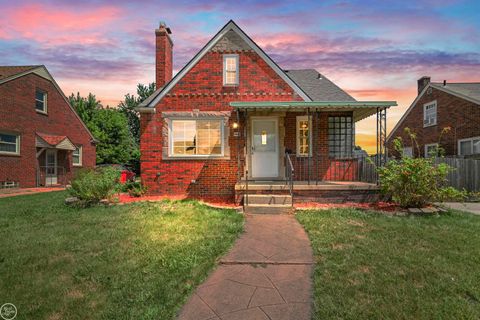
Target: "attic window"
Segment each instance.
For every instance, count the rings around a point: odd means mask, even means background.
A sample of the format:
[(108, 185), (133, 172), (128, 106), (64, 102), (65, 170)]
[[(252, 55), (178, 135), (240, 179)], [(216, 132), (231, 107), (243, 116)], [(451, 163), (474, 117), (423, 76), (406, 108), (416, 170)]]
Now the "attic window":
[(236, 54), (227, 54), (223, 56), (223, 82), (224, 86), (235, 86), (239, 84), (239, 75), (238, 71), (239, 67), (239, 56)]
[(36, 89), (35, 96), (35, 108), (37, 112), (43, 113), (47, 113), (47, 93), (44, 91), (40, 89)]

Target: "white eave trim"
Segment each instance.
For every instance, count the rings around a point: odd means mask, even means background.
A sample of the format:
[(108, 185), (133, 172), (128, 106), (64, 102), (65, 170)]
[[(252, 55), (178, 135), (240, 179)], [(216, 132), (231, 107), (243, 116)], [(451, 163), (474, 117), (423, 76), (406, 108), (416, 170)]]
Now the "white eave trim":
[(203, 57), (207, 52), (211, 50), (224, 35), (231, 30), (235, 32), (260, 56), (284, 81), (305, 101), (312, 101), (304, 91), (255, 43), (233, 21), (229, 21), (197, 54), (180, 72), (176, 74), (174, 78), (168, 83), (152, 101), (145, 105), (141, 104), (137, 110), (147, 107), (148, 108), (154, 108), (157, 103), (189, 72)]

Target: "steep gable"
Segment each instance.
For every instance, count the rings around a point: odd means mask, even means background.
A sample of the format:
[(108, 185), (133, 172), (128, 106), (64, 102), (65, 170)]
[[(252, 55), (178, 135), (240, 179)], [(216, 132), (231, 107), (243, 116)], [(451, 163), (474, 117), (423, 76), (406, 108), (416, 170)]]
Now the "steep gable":
[(311, 101), (311, 99), (284, 71), (242, 30), (231, 20), (206, 44), (184, 68), (177, 73), (173, 79), (163, 87), (158, 89), (147, 99), (140, 105), (139, 110), (144, 111), (154, 107), (164, 97), (189, 73), (194, 69), (197, 64), (209, 53), (232, 52), (254, 52), (274, 73), (304, 101)]

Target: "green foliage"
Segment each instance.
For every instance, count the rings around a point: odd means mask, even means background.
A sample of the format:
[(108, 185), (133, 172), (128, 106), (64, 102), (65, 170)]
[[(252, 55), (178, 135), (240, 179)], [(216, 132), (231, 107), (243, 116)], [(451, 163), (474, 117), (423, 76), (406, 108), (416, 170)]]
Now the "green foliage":
[(140, 126), (139, 113), (134, 109), (142, 102), (152, 94), (155, 90), (155, 83), (150, 83), (149, 85), (137, 84), (137, 96), (129, 94), (129, 93), (125, 95), (125, 99), (119, 103), (118, 108), (127, 118), (128, 122), (128, 126), (134, 138), (136, 143), (139, 144), (140, 140)]
[[(433, 162), (433, 158), (413, 158), (403, 156), (403, 145), (401, 138), (396, 138), (393, 142), (394, 147), (398, 153), (402, 155), (400, 159), (390, 161), (383, 167), (378, 168), (381, 189), (384, 194), (391, 196), (393, 200), (403, 207), (422, 207), (434, 201), (439, 201), (465, 199), (466, 192), (457, 190), (451, 187), (445, 187), (447, 174), (453, 169), (446, 164), (442, 163), (437, 165)], [(407, 130), (412, 141), (416, 143), (416, 138), (414, 134)]]
[(95, 95), (89, 94), (87, 98), (81, 97), (78, 92), (76, 96), (72, 94), (69, 98), (71, 104), (82, 119), (93, 135), (98, 140), (97, 147), (97, 164), (108, 163), (127, 163), (134, 159), (139, 159), (139, 154), (138, 147), (134, 141), (133, 137), (129, 130), (128, 120), (124, 113), (116, 109), (103, 108), (99, 101), (96, 99)]
[(97, 164), (106, 163), (119, 163), (121, 164), (129, 162), (137, 148), (134, 143), (132, 135), (129, 131), (126, 117), (120, 111), (113, 109), (100, 109), (96, 111), (95, 116), (91, 122), (91, 129), (92, 133), (99, 141), (97, 145)]
[(67, 190), (70, 195), (80, 199), (80, 205), (86, 207), (98, 203), (104, 199), (110, 199), (115, 192), (115, 191), (120, 175), (119, 171), (113, 168), (108, 167), (95, 170), (89, 169), (80, 170), (73, 179), (70, 186)]
[(127, 181), (126, 183), (122, 185), (121, 189), (123, 192), (127, 192), (130, 196), (135, 197), (140, 197), (144, 195), (147, 191), (147, 187), (136, 181)]

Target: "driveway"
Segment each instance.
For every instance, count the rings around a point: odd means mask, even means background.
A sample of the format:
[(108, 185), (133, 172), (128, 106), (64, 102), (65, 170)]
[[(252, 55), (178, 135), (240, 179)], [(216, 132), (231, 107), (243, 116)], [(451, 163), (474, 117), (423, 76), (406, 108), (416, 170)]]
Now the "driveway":
[(219, 267), (214, 271), (204, 283), (200, 285), (181, 311), (178, 318), (183, 320), (190, 319), (202, 320), (211, 319), (219, 320), (252, 319), (273, 320), (286, 319), (310, 319), (312, 310), (312, 286), (313, 256), (308, 237), (303, 229), (292, 215), (246, 215), (245, 233), (239, 238), (229, 253), (221, 259)]
[(463, 211), (471, 213), (476, 215), (480, 215), (480, 203), (476, 202), (468, 202), (464, 203), (458, 202), (447, 202), (443, 203), (439, 203), (440, 206), (443, 206), (451, 209)]

